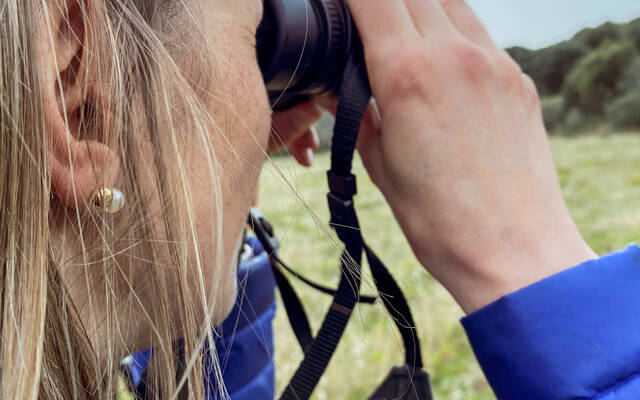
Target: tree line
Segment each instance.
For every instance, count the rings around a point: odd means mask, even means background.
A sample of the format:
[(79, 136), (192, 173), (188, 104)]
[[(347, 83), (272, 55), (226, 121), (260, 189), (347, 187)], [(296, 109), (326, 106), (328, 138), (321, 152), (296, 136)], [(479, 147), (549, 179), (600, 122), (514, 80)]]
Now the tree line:
[(594, 125), (607, 124), (616, 129), (640, 129), (640, 18), (627, 23), (619, 24), (608, 22), (593, 28), (585, 28), (566, 41), (538, 50), (531, 50), (521, 47), (513, 47), (506, 50), (517, 61), (524, 72), (531, 76), (535, 82), (542, 98), (544, 120), (549, 132), (577, 132)]

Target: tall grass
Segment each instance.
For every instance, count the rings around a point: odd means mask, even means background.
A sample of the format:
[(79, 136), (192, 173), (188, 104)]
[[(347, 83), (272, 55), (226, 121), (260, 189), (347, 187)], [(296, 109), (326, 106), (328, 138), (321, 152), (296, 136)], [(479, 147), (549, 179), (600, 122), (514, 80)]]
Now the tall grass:
[[(367, 178), (360, 162), (356, 161), (355, 169), (359, 179), (358, 209), (364, 236), (390, 268), (405, 292), (412, 307), (422, 341), (426, 366), (431, 374), (436, 399), (495, 399), (469, 347), (464, 333), (458, 321), (463, 313), (448, 294), (416, 261), (382, 197)], [(621, 134), (552, 139), (552, 147), (564, 194), (572, 214), (585, 238), (597, 253), (605, 253), (640, 240), (640, 135)], [(325, 196), (327, 189), (325, 174), (329, 163), (328, 154), (320, 154), (310, 170), (300, 168), (289, 158), (277, 159), (276, 166), (268, 166), (261, 183), (260, 207), (273, 224), (282, 241), (281, 256), (298, 270), (320, 282), (336, 285), (338, 277), (337, 268), (338, 250), (316, 224), (301, 202), (295, 199), (294, 189), (325, 226), (328, 218)], [(393, 366), (403, 361), (401, 341), (380, 305), (359, 307), (348, 327), (341, 344), (315, 394), (315, 399), (365, 399)], [(280, 306), (276, 319), (276, 359), (279, 391), (283, 388), (299, 363), (302, 355)], [(307, 308), (314, 329), (318, 328), (330, 300), (293, 281)], [(277, 169), (282, 171), (293, 188), (287, 187)]]

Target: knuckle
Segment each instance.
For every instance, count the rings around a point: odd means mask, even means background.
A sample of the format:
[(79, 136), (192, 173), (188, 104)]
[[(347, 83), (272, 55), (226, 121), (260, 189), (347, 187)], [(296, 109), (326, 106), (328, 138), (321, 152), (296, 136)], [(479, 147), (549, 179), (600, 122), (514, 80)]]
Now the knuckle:
[(491, 61), (488, 55), (479, 47), (469, 42), (460, 42), (449, 45), (449, 52), (453, 58), (453, 63), (465, 77), (474, 82), (480, 82), (491, 78), (494, 74), (494, 69)]
[(499, 76), (499, 81), (501, 85), (504, 89), (514, 89), (519, 90), (522, 85), (522, 73), (516, 69), (503, 66), (497, 68), (497, 76)]
[(519, 65), (511, 58), (504, 53), (501, 52), (495, 60), (494, 63), (497, 73), (504, 85), (509, 88), (514, 87), (519, 87), (522, 83), (522, 71)]
[(523, 83), (525, 95), (534, 109), (541, 109), (541, 103), (538, 91), (535, 83), (532, 78), (528, 75), (523, 73), (521, 77)]
[(522, 73), (522, 69), (520, 65), (504, 50), (500, 50), (499, 54), (498, 52), (500, 58), (504, 61), (504, 65), (506, 68), (510, 68)]
[(388, 87), (395, 95), (426, 98), (431, 89), (432, 63), (428, 52), (423, 49), (405, 49), (399, 51), (391, 57), (388, 72)]

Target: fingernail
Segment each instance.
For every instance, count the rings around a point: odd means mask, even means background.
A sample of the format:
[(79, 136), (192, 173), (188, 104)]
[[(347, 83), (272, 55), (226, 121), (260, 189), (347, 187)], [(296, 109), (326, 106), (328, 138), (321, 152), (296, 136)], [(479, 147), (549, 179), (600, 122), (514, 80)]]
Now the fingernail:
[(313, 143), (313, 150), (317, 149), (320, 145), (319, 133), (318, 132), (317, 128), (314, 126), (313, 125), (310, 129), (311, 135), (312, 133)]
[(305, 165), (310, 166), (312, 165), (314, 156), (313, 150), (311, 148), (307, 148), (304, 153), (304, 157)]

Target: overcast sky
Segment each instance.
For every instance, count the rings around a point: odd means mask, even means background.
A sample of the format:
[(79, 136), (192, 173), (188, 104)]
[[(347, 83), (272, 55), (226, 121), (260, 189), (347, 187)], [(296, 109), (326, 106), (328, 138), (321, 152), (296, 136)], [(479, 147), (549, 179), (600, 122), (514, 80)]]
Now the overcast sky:
[(627, 21), (640, 16), (640, 0), (468, 0), (468, 2), (487, 27), (495, 41), (503, 47), (518, 45), (531, 48), (540, 48), (568, 38), (585, 26), (596, 26), (605, 21), (609, 20), (619, 22)]

